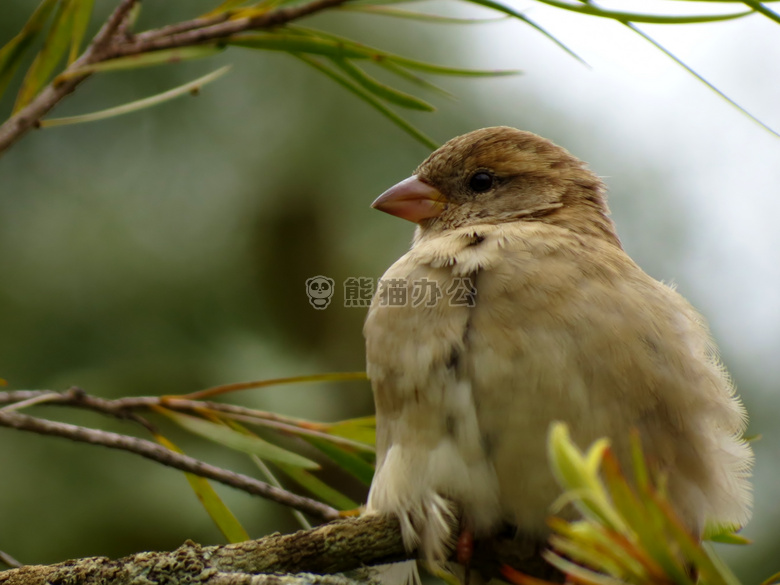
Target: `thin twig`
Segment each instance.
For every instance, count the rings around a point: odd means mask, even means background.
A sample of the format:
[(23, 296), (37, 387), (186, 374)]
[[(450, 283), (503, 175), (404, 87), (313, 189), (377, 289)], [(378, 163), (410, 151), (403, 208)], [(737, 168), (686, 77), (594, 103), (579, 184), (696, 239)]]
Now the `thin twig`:
[(367, 444), (317, 430), (318, 423), (265, 411), (229, 404), (206, 401), (200, 401), (168, 396), (153, 396), (131, 397), (109, 400), (87, 394), (79, 388), (74, 388), (64, 392), (45, 391), (18, 391), (0, 392), (0, 404), (9, 403), (4, 409), (17, 410), (22, 406), (34, 405), (39, 401), (44, 401), (49, 404), (85, 408), (122, 419), (133, 418), (138, 415), (132, 412), (136, 409), (148, 409), (154, 406), (160, 406), (179, 411), (197, 411), (210, 410), (220, 412), (224, 417), (252, 424), (273, 428), (295, 435), (305, 435), (324, 439), (339, 445), (364, 451), (374, 451), (373, 447)]
[(228, 12), (209, 17), (202, 17), (165, 26), (160, 28), (147, 31), (135, 35), (135, 40), (139, 42), (145, 42), (157, 38), (164, 37), (188, 31), (195, 29), (213, 25), (226, 21), (229, 17)]
[(1, 562), (12, 568), (17, 568), (23, 566), (21, 562), (17, 561), (14, 557), (3, 551), (0, 551), (0, 562)]
[[(275, 487), (283, 489), (281, 484), (271, 470), (261, 458), (253, 454), (250, 457), (268, 482)], [(299, 511), (294, 509), (290, 511), (300, 526), (304, 529), (311, 529), (312, 525), (304, 515)]]
[(139, 0), (122, 0), (118, 7), (114, 11), (92, 41), (87, 53), (97, 54), (110, 44), (115, 34), (123, 24), (133, 7)]
[(131, 452), (167, 466), (208, 478), (296, 509), (324, 520), (333, 520), (341, 517), (336, 509), (321, 503), (275, 487), (250, 477), (211, 465), (191, 457), (177, 453), (150, 441), (120, 434), (41, 419), (19, 413), (0, 411), (0, 426), (4, 426), (45, 435), (64, 437), (72, 440)]
[(35, 404), (42, 400), (48, 404), (74, 407), (87, 409), (123, 420), (131, 420), (138, 423), (152, 433), (156, 433), (156, 427), (147, 420), (133, 411), (133, 409), (148, 408), (162, 401), (157, 397), (133, 397), (125, 399), (108, 400), (86, 394), (84, 390), (78, 387), (73, 387), (63, 392), (56, 392), (48, 390), (29, 390), (0, 392), (0, 404), (10, 404), (3, 409), (18, 410), (20, 404), (26, 406)]
[(295, 435), (305, 435), (324, 439), (340, 445), (365, 451), (374, 451), (373, 446), (321, 431), (315, 428), (319, 423), (236, 405), (206, 401), (200, 401), (168, 396), (151, 396), (131, 397), (109, 400), (90, 395), (79, 388), (73, 388), (64, 392), (57, 392), (46, 390), (0, 392), (0, 404), (9, 404), (5, 409), (14, 410), (43, 401), (48, 404), (88, 409), (122, 419), (134, 419), (138, 415), (132, 411), (139, 409), (148, 409), (154, 406), (161, 406), (174, 410), (200, 412), (204, 410), (210, 410), (222, 413), (225, 417), (256, 425), (270, 427)]
[(35, 405), (40, 404), (59, 399), (62, 393), (54, 392), (48, 392), (43, 394), (37, 395), (8, 405), (0, 408), (0, 410), (7, 411), (17, 411)]
[(240, 32), (275, 27), (321, 11), (341, 5), (349, 0), (316, 0), (302, 5), (283, 7), (254, 17), (223, 21), (221, 17), (200, 19), (166, 27), (129, 37), (125, 34), (118, 34), (125, 19), (137, 0), (123, 0), (98, 33), (83, 55), (48, 85), (27, 105), (0, 126), (0, 155), (33, 128), (37, 127), (41, 118), (89, 77), (90, 73), (72, 74), (85, 66), (121, 56), (135, 55), (157, 50), (196, 45), (225, 38)]
[(133, 55), (158, 50), (175, 48), (194, 45), (226, 38), (235, 34), (249, 30), (263, 29), (278, 26), (317, 12), (344, 4), (347, 0), (315, 0), (306, 4), (281, 8), (249, 18), (241, 18), (203, 27), (159, 37), (138, 35), (132, 42), (120, 44), (114, 47), (110, 54), (110, 58)]
[(291, 434), (299, 436), (306, 436), (323, 439), (342, 446), (363, 451), (372, 452), (376, 450), (370, 445), (335, 435), (333, 435), (323, 432), (270, 420), (264, 417), (259, 417), (223, 412), (222, 416), (238, 421), (250, 424), (276, 429)]

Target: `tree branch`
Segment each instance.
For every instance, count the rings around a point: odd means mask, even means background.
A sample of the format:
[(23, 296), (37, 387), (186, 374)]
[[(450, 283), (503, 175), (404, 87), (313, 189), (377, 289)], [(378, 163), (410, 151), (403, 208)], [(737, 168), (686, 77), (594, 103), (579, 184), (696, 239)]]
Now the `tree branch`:
[(201, 546), (190, 541), (171, 552), (145, 552), (115, 560), (104, 557), (95, 557), (69, 561), (52, 565), (25, 566), (0, 573), (0, 585), (44, 585), (51, 583), (121, 585), (144, 583), (198, 583), (202, 585), (228, 585), (232, 583), (248, 583), (248, 576), (263, 573), (336, 573), (405, 557), (398, 524), (393, 520), (377, 516), (367, 516), (362, 518), (346, 520), (287, 535), (273, 535), (257, 540), (222, 546)]
[(33, 128), (37, 127), (41, 119), (92, 74), (88, 73), (73, 74), (83, 67), (121, 56), (135, 55), (157, 50), (196, 45), (225, 38), (240, 32), (270, 28), (282, 25), (306, 16), (341, 5), (349, 0), (317, 0), (301, 5), (282, 7), (253, 17), (228, 20), (223, 16), (204, 18), (167, 26), (130, 37), (122, 33), (122, 24), (137, 0), (122, 0), (90, 44), (85, 53), (50, 83), (26, 106), (0, 125), (0, 155)]
[[(153, 31), (137, 35), (133, 41), (115, 46), (107, 58), (113, 58), (144, 53), (156, 50), (169, 49), (195, 45), (226, 38), (235, 34), (246, 31), (270, 28), (288, 23), (314, 13), (339, 6), (349, 0), (315, 0), (306, 4), (282, 8), (249, 18), (242, 18), (211, 24), (213, 19), (199, 19), (191, 21), (192, 26), (182, 32), (177, 32), (176, 27), (187, 27), (187, 23), (176, 25), (165, 35), (160, 35)], [(198, 20), (203, 23), (199, 27)]]
[(236, 488), (274, 501), (327, 521), (339, 518), (339, 513), (336, 509), (311, 499), (300, 496), (245, 475), (211, 465), (189, 456), (177, 453), (155, 443), (135, 437), (53, 421), (46, 420), (0, 408), (0, 426), (4, 426), (45, 435), (64, 437), (72, 440), (126, 451), (137, 454), (167, 466), (208, 478)]
[(122, 0), (106, 22), (96, 35), (88, 51), (94, 54), (99, 52), (105, 48), (111, 41), (117, 31), (118, 31), (125, 21), (133, 7), (139, 0)]
[[(104, 557), (85, 558), (52, 565), (25, 566), (0, 573), (0, 585), (47, 585), (53, 583), (66, 583), (70, 585), (129, 585), (165, 583), (173, 585), (191, 583), (203, 585), (284, 585), (278, 581), (263, 579), (255, 580), (252, 575), (271, 573), (307, 573), (330, 574), (414, 558), (404, 550), (397, 519), (382, 516), (368, 515), (363, 517), (338, 521), (309, 530), (286, 535), (275, 534), (258, 540), (220, 546), (202, 546), (189, 541), (173, 552), (145, 552), (115, 560)], [(539, 557), (539, 543), (515, 538), (480, 543), (475, 552), (473, 566), (492, 574), (502, 562), (539, 578), (560, 579), (561, 575)], [(299, 576), (296, 585), (345, 585), (341, 582), (309, 575)]]

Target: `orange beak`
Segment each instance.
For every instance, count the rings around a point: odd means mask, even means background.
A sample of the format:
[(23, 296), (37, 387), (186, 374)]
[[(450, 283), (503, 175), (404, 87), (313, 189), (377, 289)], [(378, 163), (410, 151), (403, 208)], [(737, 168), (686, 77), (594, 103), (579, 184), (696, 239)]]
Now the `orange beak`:
[(412, 222), (418, 223), (423, 220), (439, 216), (445, 207), (446, 199), (437, 189), (419, 179), (413, 175), (387, 190), (372, 203), (372, 207), (379, 210)]

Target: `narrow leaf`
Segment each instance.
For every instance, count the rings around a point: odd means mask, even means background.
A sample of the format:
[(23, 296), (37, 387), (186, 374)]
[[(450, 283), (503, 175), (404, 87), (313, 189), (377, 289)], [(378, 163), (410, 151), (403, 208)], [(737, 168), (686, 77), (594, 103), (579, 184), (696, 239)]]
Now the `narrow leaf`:
[[(185, 472), (185, 476), (191, 487), (204, 508), (228, 542), (233, 543), (243, 542), (250, 539), (249, 535), (232, 512), (224, 503), (206, 478)], [(155, 434), (155, 439), (161, 444), (172, 451), (183, 454), (182, 450), (165, 437), (159, 434)]]
[(277, 463), (276, 465), (287, 475), (293, 480), (312, 494), (319, 500), (329, 504), (340, 510), (350, 510), (358, 508), (358, 504), (337, 490), (333, 488), (309, 472), (301, 468)]
[(780, 572), (778, 572), (773, 575), (761, 583), (760, 585), (774, 585), (778, 583), (780, 583)]
[(366, 486), (370, 485), (373, 478), (374, 470), (373, 466), (368, 463), (356, 454), (349, 452), (330, 442), (320, 439), (306, 437), (305, 439), (312, 445), (321, 451), (336, 463), (343, 470), (359, 480)]
[(548, 550), (542, 552), (542, 556), (546, 561), (554, 566), (567, 575), (569, 579), (574, 579), (574, 583), (583, 583), (591, 585), (626, 585), (624, 581), (607, 576), (590, 570), (574, 563)]
[(724, 544), (739, 545), (747, 545), (752, 544), (753, 541), (745, 537), (734, 532), (730, 532), (722, 531), (714, 534), (708, 537), (705, 536), (705, 539), (710, 541)]
[(510, 566), (505, 564), (500, 567), (501, 575), (511, 583), (518, 585), (552, 585), (551, 582), (536, 578), (516, 570)]
[(55, 69), (68, 49), (73, 25), (73, 14), (74, 0), (61, 0), (59, 6), (57, 14), (42, 48), (31, 65), (21, 85), (13, 111), (16, 113), (29, 103), (41, 90), (49, 80)]
[(19, 33), (0, 49), (0, 97), (2, 96), (21, 62), (22, 57), (42, 29), (56, 4), (58, 0), (43, 0), (25, 24)]
[(424, 111), (435, 111), (434, 107), (428, 103), (411, 95), (383, 84), (367, 74), (362, 70), (343, 58), (332, 58), (331, 60), (335, 65), (356, 82), (369, 92), (387, 101), (405, 108)]
[(203, 58), (217, 54), (224, 49), (215, 45), (201, 45), (196, 46), (162, 50), (122, 57), (84, 66), (67, 72), (57, 77), (55, 82), (90, 73), (132, 69), (175, 63), (182, 61)]
[(358, 85), (352, 82), (348, 79), (338, 74), (315, 59), (301, 54), (293, 54), (298, 58), (326, 75), (362, 99), (419, 142), (434, 151), (438, 146), (435, 142), (387, 107), (371, 94)]
[(493, 77), (519, 74), (517, 70), (477, 70), (442, 66), (407, 58), (326, 33), (298, 27), (286, 27), (291, 31), (299, 34), (249, 33), (231, 36), (227, 42), (233, 45), (256, 49), (275, 50), (292, 53), (301, 53), (353, 59), (370, 59), (380, 65), (384, 61), (391, 61), (405, 67), (429, 73), (443, 75), (477, 77)]
[(652, 574), (671, 576), (681, 579), (680, 583), (687, 582), (687, 576), (681, 566), (678, 558), (672, 550), (665, 528), (665, 518), (658, 518), (652, 499), (646, 494), (638, 495), (628, 484), (626, 479), (622, 474), (615, 457), (607, 457), (604, 462), (603, 473), (615, 506), (625, 520), (627, 525), (623, 532), (638, 543), (637, 549), (649, 558), (644, 564)]
[(727, 567), (718, 559), (716, 555), (712, 555), (700, 545), (697, 538), (693, 537), (672, 509), (669, 502), (660, 497), (655, 497), (653, 503), (658, 510), (665, 516), (665, 524), (670, 536), (669, 540), (674, 543), (675, 548), (680, 551), (686, 560), (686, 564), (696, 567), (701, 582), (713, 585), (739, 585), (739, 582)]
[(368, 58), (372, 52), (366, 48), (353, 47), (323, 38), (317, 38), (294, 34), (262, 33), (248, 33), (230, 36), (226, 41), (231, 45), (254, 49), (283, 51), (284, 52), (296, 52), (322, 55), (330, 57), (355, 58)]
[(349, 4), (356, 5), (383, 5), (406, 4), (426, 1), (424, 0), (352, 0)]
[(376, 421), (375, 416), (364, 417), (337, 422), (327, 426), (326, 431), (329, 434), (338, 436), (369, 445), (376, 445)]
[(70, 46), (70, 51), (68, 61), (68, 65), (74, 62), (79, 55), (82, 42), (86, 33), (92, 11), (94, 4), (94, 0), (72, 0), (74, 5), (73, 12), (73, 22)]
[(673, 60), (696, 78), (702, 83), (740, 112), (774, 135), (780, 138), (780, 134), (741, 106), (712, 84), (659, 43), (631, 23), (625, 22), (623, 24), (639, 35)]
[(204, 15), (204, 17), (212, 16), (228, 12), (243, 5), (249, 0), (224, 0), (220, 5), (215, 8)]
[(471, 3), (489, 8), (496, 11), (506, 14), (522, 21), (538, 31), (551, 40), (562, 49), (583, 64), (588, 65), (585, 61), (550, 33), (520, 12), (517, 11), (512, 8), (493, 0), (464, 0)]
[(50, 127), (96, 121), (113, 117), (133, 112), (160, 104), (178, 97), (196, 92), (205, 85), (219, 78), (229, 70), (232, 66), (225, 66), (215, 71), (188, 83), (156, 95), (119, 106), (87, 114), (69, 117), (49, 119), (41, 121), (41, 127)]
[(351, 11), (384, 16), (427, 22), (446, 24), (479, 24), (496, 22), (507, 19), (509, 16), (488, 18), (465, 18), (449, 17), (431, 14), (405, 10), (378, 5), (363, 5), (347, 4), (339, 7), (339, 11)]
[(393, 63), (408, 68), (434, 74), (473, 77), (490, 77), (514, 75), (522, 73), (518, 70), (479, 70), (458, 68), (442, 66), (407, 58), (355, 42), (347, 38), (318, 30), (301, 27), (287, 27), (292, 31), (314, 38), (325, 40), (358, 52), (362, 52), (363, 57), (370, 59), (378, 65), (382, 66), (386, 63)]
[(378, 65), (400, 77), (405, 79), (412, 83), (430, 91), (438, 93), (448, 98), (453, 99), (454, 95), (440, 87), (432, 83), (410, 71), (390, 61), (384, 60), (377, 64)]
[(253, 389), (282, 385), (302, 383), (305, 382), (322, 382), (367, 380), (367, 376), (365, 372), (337, 372), (333, 373), (314, 374), (289, 377), (237, 383), (221, 385), (194, 392), (180, 397), (192, 400), (198, 400), (232, 392)]
[[(316, 496), (319, 500), (330, 504), (342, 510), (348, 510), (358, 508), (357, 504), (309, 472), (298, 467), (276, 462), (276, 466), (296, 482)], [(283, 489), (282, 485), (268, 466), (258, 457), (252, 454), (252, 458), (272, 485)], [(238, 432), (248, 436), (256, 436), (254, 433), (236, 421), (228, 420), (227, 424)], [(307, 520), (297, 511), (296, 516), (303, 525), (309, 528)]]
[[(267, 482), (277, 488), (284, 489), (281, 483), (266, 463), (256, 455), (253, 454), (249, 456), (261, 472)], [(224, 422), (231, 428), (242, 434), (250, 436), (256, 436), (254, 433), (239, 423), (228, 419)], [(291, 514), (295, 517), (298, 522), (303, 529), (311, 529), (311, 524), (302, 512), (294, 509), (290, 509)], [(293, 469), (300, 469), (289, 465)]]
[(755, 0), (743, 0), (743, 3), (755, 11), (760, 13), (770, 19), (776, 21), (774, 22), (780, 23), (780, 15), (766, 7), (759, 1)]
[[(644, 574), (641, 565), (628, 554), (617, 554), (622, 552), (620, 547), (616, 546), (614, 542), (608, 541), (606, 546), (602, 543), (588, 539), (563, 538), (553, 535), (548, 539), (555, 551), (563, 554), (580, 564), (592, 567), (597, 567), (604, 573), (622, 578), (628, 575), (641, 578)], [(604, 534), (595, 529), (593, 534)]]
[(224, 425), (215, 423), (196, 417), (175, 412), (158, 406), (155, 410), (165, 415), (182, 427), (193, 433), (232, 449), (250, 454), (256, 455), (266, 460), (311, 469), (319, 468), (318, 464), (302, 456), (270, 443), (256, 436), (249, 436), (236, 431)]
[[(599, 17), (612, 19), (622, 22), (629, 22), (659, 24), (687, 24), (712, 22), (736, 19), (753, 13), (752, 10), (735, 13), (703, 15), (657, 15), (638, 13), (614, 11), (601, 8), (588, 4), (572, 4), (558, 0), (536, 0), (542, 3), (561, 9)], [(749, 1), (744, 2), (750, 6)]]

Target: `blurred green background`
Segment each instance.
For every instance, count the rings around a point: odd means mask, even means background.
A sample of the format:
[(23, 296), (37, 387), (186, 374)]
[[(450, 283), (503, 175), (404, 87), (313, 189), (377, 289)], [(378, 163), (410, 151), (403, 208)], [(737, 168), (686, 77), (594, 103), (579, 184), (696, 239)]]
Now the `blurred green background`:
[[(100, 397), (183, 393), (222, 383), (330, 371), (363, 370), (362, 309), (344, 307), (342, 282), (350, 276), (378, 277), (408, 246), (413, 226), (371, 210), (368, 204), (387, 187), (407, 176), (429, 152), (343, 89), (287, 55), (231, 50), (206, 61), (94, 77), (55, 110), (56, 117), (88, 112), (157, 93), (232, 62), (230, 74), (193, 97), (110, 121), (32, 132), (0, 159), (0, 375), (14, 388), (63, 389), (75, 384)], [(764, 435), (756, 447), (756, 514), (744, 534), (757, 540), (753, 546), (724, 553), (745, 583), (758, 582), (780, 568), (775, 552), (780, 544), (778, 489), (780, 482), (780, 399), (777, 392), (780, 345), (780, 235), (777, 229), (780, 141), (752, 123), (620, 26), (540, 8), (531, 14), (592, 63), (589, 70), (520, 21), (445, 27), (344, 13), (316, 17), (306, 22), (389, 50), (450, 65), (526, 70), (520, 78), (441, 80), (458, 99), (435, 99), (439, 112), (408, 117), (438, 141), (484, 126), (506, 124), (543, 134), (588, 162), (610, 185), (612, 209), (626, 249), (653, 277), (672, 282), (706, 315), (752, 417), (751, 432)], [(180, 474), (126, 454), (0, 428), (0, 549), (29, 564), (93, 555), (119, 556), (146, 549), (172, 549), (188, 538), (203, 543), (223, 542)], [(780, 53), (776, 26), (752, 20), (672, 31), (656, 27), (652, 30), (768, 122), (780, 128), (777, 90), (765, 82), (777, 78)], [(304, 385), (252, 392), (240, 399), (255, 407), (326, 421), (372, 413), (368, 383), (345, 384)], [(252, 536), (296, 528), (286, 509), (218, 486)], [(138, 29), (183, 19), (213, 7), (213, 1), (145, 3)], [(313, 311), (305, 294), (305, 279), (320, 274), (336, 279), (336, 296), (326, 311)], [(33, 7), (27, 0), (4, 0), (0, 22), (0, 46), (18, 31)], [(244, 458), (189, 441), (189, 453), (252, 474)], [(126, 431), (130, 428), (81, 413), (39, 410), (73, 421)], [(456, 3), (433, 3), (430, 8), (444, 14), (464, 13)], [(105, 16), (113, 3), (98, 1), (97, 16)], [(11, 91), (0, 103), (3, 113), (13, 104)]]

